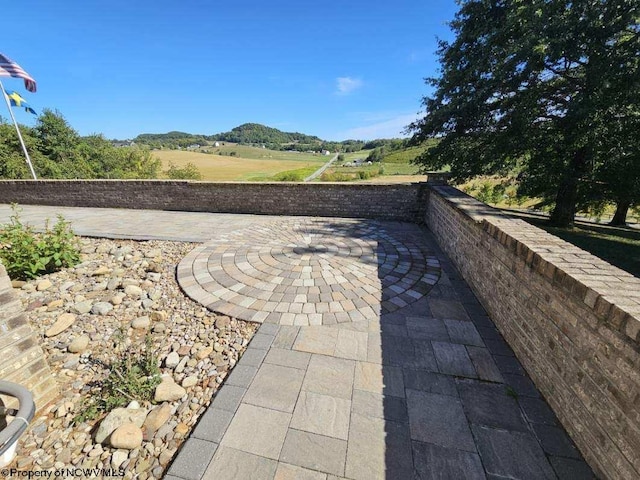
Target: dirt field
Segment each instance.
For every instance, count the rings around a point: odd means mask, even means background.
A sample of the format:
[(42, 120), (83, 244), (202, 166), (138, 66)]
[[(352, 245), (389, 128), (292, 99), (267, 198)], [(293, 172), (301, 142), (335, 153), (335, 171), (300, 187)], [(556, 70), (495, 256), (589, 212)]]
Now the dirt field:
[(277, 158), (246, 158), (235, 156), (208, 154), (195, 152), (174, 150), (159, 150), (152, 153), (161, 160), (163, 165), (162, 169), (166, 170), (171, 162), (180, 168), (192, 162), (200, 171), (204, 180), (215, 181), (262, 181), (280, 172), (304, 168), (317, 165), (318, 169), (328, 158), (321, 156), (300, 155), (295, 153), (277, 152)]

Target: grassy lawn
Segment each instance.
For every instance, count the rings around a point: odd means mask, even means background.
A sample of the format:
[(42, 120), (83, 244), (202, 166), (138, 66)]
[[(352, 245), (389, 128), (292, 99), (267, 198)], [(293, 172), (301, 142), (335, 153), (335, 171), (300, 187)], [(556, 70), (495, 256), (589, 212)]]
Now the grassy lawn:
[(225, 144), (218, 147), (209, 146), (203, 148), (214, 154), (227, 155), (234, 153), (238, 157), (249, 159), (264, 159), (286, 161), (295, 161), (326, 162), (330, 157), (326, 157), (318, 153), (315, 154), (304, 152), (278, 151), (243, 145), (234, 144), (225, 142)]
[(511, 210), (508, 213), (519, 217), (534, 225), (575, 245), (640, 278), (640, 230), (627, 228), (612, 227), (584, 222), (578, 222), (574, 228), (565, 229), (548, 225), (547, 220), (543, 218), (526, 214), (515, 214)]
[(203, 180), (216, 181), (263, 181), (272, 180), (274, 175), (285, 171), (303, 169), (309, 169), (313, 172), (327, 161), (327, 157), (319, 155), (279, 152), (252, 147), (238, 146), (224, 146), (232, 151), (236, 151), (236, 156), (209, 154), (189, 151), (169, 150), (162, 150), (154, 151), (153, 154), (162, 161), (162, 169), (167, 170), (170, 161), (178, 167), (183, 167), (188, 163), (193, 163), (202, 174)]
[[(366, 159), (370, 152), (367, 150), (363, 151), (343, 154), (345, 158), (344, 162), (336, 162), (331, 168), (327, 169), (325, 179), (333, 177), (340, 179), (337, 181), (373, 182), (378, 183), (402, 181), (403, 182), (424, 180), (424, 176), (417, 175), (419, 170), (417, 166), (409, 163), (410, 159), (415, 157), (415, 152), (406, 153), (406, 151), (397, 152), (397, 156), (391, 156), (387, 157), (381, 162), (369, 165), (365, 164), (354, 167), (345, 167), (344, 164), (360, 159)], [(360, 178), (360, 172), (363, 172), (371, 178)], [(401, 176), (402, 179), (396, 178)], [(386, 161), (390, 157), (390, 161)]]

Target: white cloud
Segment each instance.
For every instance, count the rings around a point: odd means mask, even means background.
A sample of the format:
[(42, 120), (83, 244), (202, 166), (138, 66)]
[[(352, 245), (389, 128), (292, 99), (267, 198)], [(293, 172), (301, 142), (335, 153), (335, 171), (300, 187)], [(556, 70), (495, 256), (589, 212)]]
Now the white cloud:
[(403, 132), (407, 125), (418, 119), (420, 115), (414, 114), (402, 114), (391, 118), (367, 125), (352, 128), (346, 131), (341, 137), (346, 138), (368, 140), (380, 138), (394, 138), (407, 136)]
[(336, 79), (337, 87), (337, 95), (347, 95), (361, 87), (363, 84), (362, 80), (356, 78), (346, 77), (339, 77)]

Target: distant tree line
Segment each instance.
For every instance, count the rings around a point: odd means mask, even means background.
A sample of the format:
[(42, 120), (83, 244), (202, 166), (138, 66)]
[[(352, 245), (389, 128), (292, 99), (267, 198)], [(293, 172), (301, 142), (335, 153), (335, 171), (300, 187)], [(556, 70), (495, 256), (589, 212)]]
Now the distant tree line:
[[(45, 109), (38, 118), (35, 127), (19, 126), (38, 178), (61, 178), (65, 179), (82, 178), (136, 178), (141, 179), (157, 177), (162, 163), (153, 157), (148, 149), (135, 147), (117, 148), (102, 135), (80, 136), (59, 112)], [(30, 173), (13, 124), (0, 118), (0, 178), (18, 179), (31, 177)]]
[(136, 144), (147, 146), (151, 148), (167, 148), (171, 149), (186, 148), (192, 145), (208, 146), (216, 142), (222, 143), (226, 142), (252, 146), (264, 147), (271, 150), (277, 150), (308, 152), (313, 151), (319, 152), (324, 150), (347, 153), (376, 148), (384, 147), (388, 150), (395, 150), (406, 143), (401, 139), (381, 139), (367, 142), (360, 140), (351, 139), (338, 142), (322, 140), (318, 137), (295, 132), (283, 132), (278, 129), (255, 123), (245, 123), (227, 132), (210, 135), (193, 134), (177, 131), (160, 134), (145, 133), (137, 136), (134, 140)]

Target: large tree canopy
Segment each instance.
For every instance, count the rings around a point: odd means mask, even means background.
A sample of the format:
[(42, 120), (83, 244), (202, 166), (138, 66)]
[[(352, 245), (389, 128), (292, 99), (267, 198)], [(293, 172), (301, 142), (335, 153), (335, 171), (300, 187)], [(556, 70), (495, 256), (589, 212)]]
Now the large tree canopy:
[(423, 98), (426, 116), (409, 126), (415, 143), (439, 136), (441, 141), (417, 159), (426, 168), (439, 168), (449, 164), (454, 178), (465, 179), (478, 174), (500, 173), (518, 166), (521, 170), (522, 187), (530, 194), (541, 195), (555, 203), (551, 220), (564, 226), (572, 222), (581, 189), (587, 184), (608, 182), (607, 188), (599, 188), (600, 192), (622, 190), (615, 185), (617, 176), (626, 171), (630, 162), (637, 164), (637, 135), (629, 125), (638, 124), (640, 92), (640, 31), (638, 25), (640, 8), (637, 0), (582, 0), (578, 2), (563, 0), (464, 0), (451, 26), (456, 38), (450, 43), (440, 41), (441, 76), (426, 80), (434, 89), (433, 95)]
[[(72, 128), (60, 113), (45, 109), (39, 117), (33, 129), (22, 125), (21, 131), (35, 169), (39, 178), (157, 178), (161, 162), (153, 157), (148, 149), (130, 148), (116, 148), (101, 135), (91, 135), (83, 138)], [(0, 178), (31, 178), (13, 125), (6, 123), (0, 117)]]

